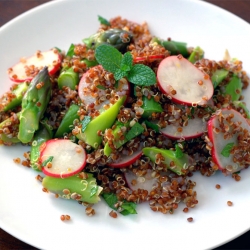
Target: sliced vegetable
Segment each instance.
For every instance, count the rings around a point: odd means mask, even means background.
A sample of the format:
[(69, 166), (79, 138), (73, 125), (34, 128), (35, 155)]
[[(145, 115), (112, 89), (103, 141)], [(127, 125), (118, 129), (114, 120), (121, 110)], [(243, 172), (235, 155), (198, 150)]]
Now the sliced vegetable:
[(97, 185), (96, 180), (93, 176), (93, 174), (80, 172), (79, 174), (65, 178), (56, 178), (48, 176), (43, 177), (42, 186), (51, 192), (59, 195), (59, 197), (66, 199), (72, 199), (74, 200), (86, 202), (92, 204), (96, 203), (100, 201), (100, 194), (103, 188)]
[(232, 101), (238, 101), (241, 95), (242, 91), (242, 87), (243, 85), (240, 78), (238, 76), (234, 75), (227, 84), (225, 88), (225, 90), (224, 94), (226, 95), (230, 95)]
[(56, 73), (60, 68), (61, 62), (61, 56), (57, 49), (53, 49), (48, 51), (42, 52), (38, 51), (36, 54), (26, 59), (22, 58), (19, 63), (18, 63), (8, 70), (8, 74), (10, 79), (15, 82), (18, 82), (31, 81), (33, 78), (42, 68), (47, 67), (48, 69), (49, 74), (52, 75)]
[(158, 82), (159, 86), (163, 93), (164, 93), (175, 102), (177, 103), (189, 105), (203, 105), (207, 104), (208, 100), (212, 97), (214, 89), (213, 90), (213, 85), (208, 75), (202, 72), (186, 59), (181, 56), (169, 56), (162, 61), (159, 66), (157, 73)]
[(67, 139), (52, 139), (45, 142), (41, 147), (40, 157), (39, 161), (42, 166), (42, 171), (47, 175), (52, 177), (61, 178), (65, 178), (76, 174), (82, 171), (86, 164), (86, 154), (84, 149), (79, 145)]
[(194, 63), (199, 60), (203, 58), (204, 56), (204, 52), (199, 46), (195, 48), (194, 48), (189, 57), (188, 56), (188, 60), (192, 63)]
[(58, 78), (58, 85), (61, 90), (64, 87), (68, 87), (73, 90), (75, 90), (77, 85), (78, 85), (79, 81), (79, 74), (75, 72), (73, 68), (70, 68), (62, 72), (61, 73)]
[(233, 173), (238, 171), (246, 167), (250, 164), (249, 154), (250, 150), (249, 139), (250, 141), (250, 129), (249, 124), (245, 118), (241, 114), (235, 110), (231, 109), (222, 109), (220, 113), (215, 115), (209, 120), (208, 125), (208, 135), (210, 140), (212, 144), (212, 148), (211, 152), (214, 162), (220, 169), (225, 171), (229, 173)]
[(144, 111), (142, 116), (143, 118), (147, 118), (151, 116), (153, 112), (154, 113), (159, 113), (163, 111), (163, 108), (162, 108), (160, 103), (155, 101), (153, 97), (152, 96), (149, 100), (149, 98), (145, 96), (143, 96), (142, 101), (143, 101), (143, 105), (141, 107)]
[(119, 112), (120, 108), (123, 104), (126, 98), (125, 96), (121, 98), (118, 101), (108, 109), (103, 112), (98, 116), (89, 122), (84, 132), (80, 130), (78, 134), (75, 136), (79, 139), (82, 140), (89, 145), (90, 145), (94, 148), (97, 148), (100, 144), (102, 140), (102, 136), (98, 135), (98, 131), (104, 132), (106, 129), (111, 127), (114, 123)]
[(192, 164), (192, 160), (190, 156), (186, 154), (183, 153), (182, 157), (179, 157), (178, 152), (176, 151), (169, 150), (165, 149), (161, 149), (154, 147), (146, 147), (144, 148), (143, 149), (143, 154), (150, 158), (150, 160), (154, 163), (158, 162), (160, 158), (161, 163), (165, 164), (168, 169), (173, 171), (174, 172), (179, 175), (183, 175), (186, 169)]
[(30, 85), (26, 82), (22, 82), (24, 83), (17, 84), (13, 84), (10, 91), (6, 92), (0, 99), (0, 111), (7, 111), (12, 109), (20, 105), (21, 105), (23, 97), (28, 88), (28, 85)]
[(215, 88), (228, 76), (229, 72), (228, 70), (222, 69), (217, 69), (212, 75), (211, 79), (214, 87)]
[(23, 143), (27, 143), (31, 142), (35, 132), (39, 127), (39, 123), (42, 118), (45, 111), (49, 102), (51, 95), (52, 88), (52, 84), (49, 76), (47, 67), (45, 67), (35, 76), (30, 84), (28, 89), (25, 94), (22, 100), (22, 109), (20, 115), (20, 123), (19, 128), (18, 139)]

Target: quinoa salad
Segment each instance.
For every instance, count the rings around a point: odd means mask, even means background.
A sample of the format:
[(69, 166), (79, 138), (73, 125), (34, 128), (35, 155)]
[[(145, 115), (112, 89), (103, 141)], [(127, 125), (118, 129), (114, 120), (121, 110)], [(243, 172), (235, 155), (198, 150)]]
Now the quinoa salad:
[[(232, 58), (227, 51), (220, 62), (206, 57), (205, 50), (195, 43), (193, 47), (186, 46), (188, 41), (175, 41), (170, 38), (157, 37), (151, 34), (147, 22), (139, 24), (119, 16), (108, 20), (98, 15), (100, 24), (96, 31), (79, 43), (70, 45), (66, 51), (56, 47), (43, 51), (36, 51), (34, 55), (27, 55), (6, 71), (12, 82), (9, 91), (0, 96), (0, 145), (8, 147), (18, 143), (28, 148), (23, 158), (15, 157), (14, 162), (37, 172), (37, 180), (41, 182), (42, 192), (53, 194), (56, 198), (71, 199), (83, 205), (87, 216), (95, 216), (95, 203), (104, 202), (110, 207), (110, 216), (115, 218), (119, 215), (136, 215), (139, 203), (147, 203), (152, 211), (172, 215), (180, 203), (184, 203), (184, 214), (198, 205), (199, 195), (195, 189), (196, 183), (192, 179), (193, 174), (197, 172), (206, 178), (220, 172), (238, 182), (250, 164), (250, 153), (249, 112), (244, 101), (243, 91), (249, 86), (249, 78), (240, 59)], [(61, 220), (69, 220), (71, 215), (62, 215)], [(232, 201), (227, 201), (227, 206), (232, 206)], [(215, 188), (221, 189), (218, 183)], [(191, 222), (193, 217), (186, 219)]]

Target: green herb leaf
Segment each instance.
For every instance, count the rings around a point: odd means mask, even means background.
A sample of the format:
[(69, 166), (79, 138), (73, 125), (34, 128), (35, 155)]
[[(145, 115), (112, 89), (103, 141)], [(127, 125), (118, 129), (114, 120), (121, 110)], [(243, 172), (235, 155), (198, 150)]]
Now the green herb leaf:
[(138, 123), (135, 123), (127, 133), (125, 136), (128, 141), (133, 139), (135, 137), (139, 135), (144, 131), (144, 127), (137, 122)]
[(128, 75), (127, 71), (123, 71), (122, 69), (117, 69), (114, 74), (115, 81), (116, 79), (117, 81), (124, 77), (126, 77)]
[(74, 51), (75, 45), (73, 44), (71, 44), (66, 54), (66, 56), (71, 57), (73, 57), (74, 53)]
[(105, 25), (110, 26), (110, 22), (106, 19), (101, 16), (98, 15), (98, 19), (101, 24)]
[(92, 187), (90, 191), (90, 197), (92, 197), (96, 194), (98, 190), (98, 186), (97, 185), (93, 187)]
[(124, 201), (122, 204), (122, 206), (121, 206), (123, 210), (120, 212), (122, 215), (137, 214), (136, 208), (136, 204), (132, 202), (128, 202)]
[(56, 47), (54, 47), (58, 52), (62, 52), (62, 50), (60, 48)]
[(221, 154), (225, 157), (229, 157), (230, 155), (230, 153), (233, 147), (234, 147), (234, 143), (229, 143), (222, 149)]
[(95, 51), (95, 56), (98, 63), (102, 65), (104, 69), (111, 72), (111, 73), (115, 73), (120, 67), (122, 59), (122, 54), (115, 48), (109, 45), (103, 44), (99, 46), (98, 46)]
[(121, 65), (121, 69), (124, 71), (130, 71), (133, 66), (133, 58), (130, 52), (126, 52), (123, 56), (122, 58)]
[(81, 123), (82, 124), (82, 128), (81, 129), (83, 133), (85, 131), (87, 126), (90, 122), (91, 121), (91, 117), (89, 116), (85, 116)]
[(113, 193), (103, 193), (102, 196), (105, 201), (109, 207), (115, 210), (117, 209), (113, 206), (118, 202), (117, 196)]
[(145, 122), (146, 126), (152, 129), (156, 132), (158, 133), (159, 131), (159, 126), (154, 123), (150, 122), (147, 120), (143, 121)]
[(99, 89), (106, 90), (106, 88), (102, 85), (97, 85), (98, 90)]
[(142, 64), (135, 64), (132, 68), (128, 75), (128, 80), (133, 83), (140, 86), (147, 86), (154, 85), (156, 82), (156, 78), (155, 74), (153, 70), (147, 66)]
[(45, 167), (50, 161), (51, 163), (54, 157), (53, 156), (49, 156), (46, 160), (42, 162), (42, 167)]
[(175, 154), (176, 158), (182, 158), (184, 154), (178, 145), (177, 143), (175, 146), (176, 151), (175, 149)]

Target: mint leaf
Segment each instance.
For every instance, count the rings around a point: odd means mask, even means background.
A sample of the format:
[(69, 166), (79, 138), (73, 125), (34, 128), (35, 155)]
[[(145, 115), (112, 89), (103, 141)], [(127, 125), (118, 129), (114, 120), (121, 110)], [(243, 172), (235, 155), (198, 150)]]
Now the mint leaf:
[(121, 63), (121, 69), (125, 71), (130, 71), (133, 66), (133, 58), (130, 52), (126, 52), (123, 56)]
[(144, 131), (144, 127), (137, 122), (138, 123), (135, 123), (127, 133), (125, 136), (128, 141), (133, 139), (135, 137), (139, 135)]
[(93, 187), (92, 187), (90, 191), (90, 197), (92, 197), (96, 194), (98, 190), (98, 186), (97, 185)]
[(156, 132), (159, 132), (159, 126), (154, 123), (150, 122), (147, 120), (143, 121), (145, 122), (146, 126), (152, 129)]
[(175, 154), (176, 158), (182, 158), (184, 154), (178, 145), (177, 143), (175, 146), (176, 151), (175, 149)]
[(98, 15), (98, 20), (101, 24), (105, 25), (110, 26), (110, 22), (106, 19), (101, 16)]
[(135, 64), (130, 71), (128, 76), (128, 80), (133, 83), (140, 86), (147, 86), (154, 85), (156, 82), (156, 78), (155, 74), (153, 70), (147, 66), (142, 64)]
[(128, 202), (124, 201), (121, 207), (124, 209), (120, 212), (122, 215), (137, 214), (136, 208), (136, 204), (132, 202)]
[(115, 81), (116, 79), (117, 81), (124, 77), (126, 77), (128, 75), (127, 71), (124, 71), (120, 69), (117, 69), (114, 74)]
[(117, 209), (113, 206), (118, 202), (117, 196), (113, 193), (103, 193), (102, 196), (105, 201), (109, 207), (115, 210)]
[(74, 53), (74, 51), (75, 45), (73, 44), (71, 44), (66, 54), (66, 56), (71, 57), (73, 57)]
[(96, 86), (98, 89), (107, 90), (105, 89), (107, 88), (102, 85), (98, 85)]
[(230, 155), (230, 153), (233, 147), (234, 147), (234, 143), (229, 143), (222, 149), (221, 154), (225, 157), (229, 157)]
[(51, 163), (54, 157), (53, 156), (49, 156), (46, 160), (42, 162), (42, 167), (45, 167), (50, 161)]
[(87, 126), (90, 122), (91, 121), (91, 117), (89, 116), (85, 116), (83, 120), (81, 121), (82, 127), (81, 129), (83, 133), (85, 131)]
[(122, 54), (115, 48), (110, 45), (103, 44), (99, 46), (98, 46), (95, 51), (95, 57), (98, 62), (98, 63), (102, 65), (104, 69), (112, 73), (115, 73), (118, 69), (119, 71), (122, 59)]

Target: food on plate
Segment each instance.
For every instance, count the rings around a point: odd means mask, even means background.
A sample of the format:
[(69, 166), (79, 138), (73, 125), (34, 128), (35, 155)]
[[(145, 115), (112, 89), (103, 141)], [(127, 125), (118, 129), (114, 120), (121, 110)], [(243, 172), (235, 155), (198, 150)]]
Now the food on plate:
[[(117, 214), (128, 215), (137, 213), (136, 205), (147, 202), (152, 211), (173, 214), (182, 202), (184, 205), (183, 212), (187, 212), (198, 204), (198, 195), (195, 189), (196, 183), (191, 179), (194, 173), (210, 177), (220, 172), (240, 181), (240, 173), (246, 171), (250, 162), (249, 155), (250, 149), (249, 112), (243, 98), (244, 90), (249, 86), (249, 79), (240, 60), (228, 57), (219, 61), (206, 58), (205, 49), (198, 44), (191, 48), (184, 42), (154, 36), (150, 31), (147, 23), (139, 24), (117, 16), (108, 20), (99, 16), (100, 25), (95, 32), (80, 42), (70, 44), (67, 52), (58, 47), (44, 52), (39, 51), (33, 56), (23, 59), (7, 71), (11, 80), (10, 89), (0, 97), (0, 143), (8, 147), (18, 143), (27, 148), (26, 164), (39, 173), (37, 179), (41, 181), (43, 190), (65, 199), (72, 199), (86, 206), (86, 213), (89, 217), (95, 214), (93, 205), (103, 199), (111, 209), (110, 216), (116, 218)], [(188, 221), (194, 221), (189, 216)], [(221, 188), (217, 183), (216, 188)]]

